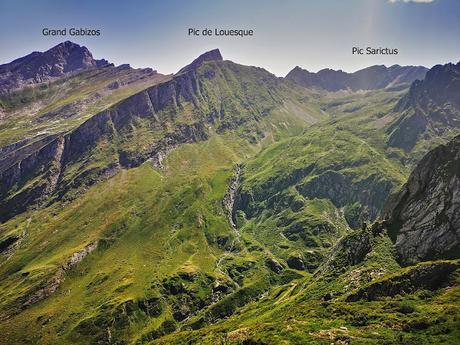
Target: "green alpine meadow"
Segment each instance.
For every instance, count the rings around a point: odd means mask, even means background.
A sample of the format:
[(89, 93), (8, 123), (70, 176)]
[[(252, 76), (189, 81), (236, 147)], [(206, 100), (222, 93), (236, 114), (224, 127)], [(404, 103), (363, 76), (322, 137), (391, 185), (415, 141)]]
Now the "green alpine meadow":
[(0, 67), (0, 344), (244, 344), (248, 345), (293, 344), (460, 344), (460, 63), (439, 64), (433, 67), (376, 65), (351, 73), (326, 69), (313, 74), (297, 66), (283, 78), (262, 69), (225, 60), (217, 48), (195, 58), (188, 56), (179, 72), (165, 75), (148, 68), (135, 68), (94, 59), (88, 48), (67, 40), (44, 52), (35, 52)]

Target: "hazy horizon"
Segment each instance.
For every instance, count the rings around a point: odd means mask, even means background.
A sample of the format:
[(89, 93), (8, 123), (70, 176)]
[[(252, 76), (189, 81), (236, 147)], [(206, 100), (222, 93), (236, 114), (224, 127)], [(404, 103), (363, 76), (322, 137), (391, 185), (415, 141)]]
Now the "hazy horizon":
[[(279, 76), (285, 76), (295, 65), (312, 72), (327, 68), (351, 72), (374, 65), (413, 65), (431, 67), (436, 64), (457, 63), (460, 59), (460, 22), (457, 17), (460, 12), (460, 2), (452, 0), (436, 0), (432, 1), (362, 0), (341, 1), (329, 0), (320, 2), (293, 0), (282, 2), (257, 0), (246, 3), (241, 0), (230, 3), (212, 3), (202, 0), (191, 3), (175, 0), (167, 3), (139, 0), (129, 2), (115, 1), (101, 1), (94, 3), (86, 0), (58, 3), (48, 0), (34, 2), (3, 0), (0, 5), (0, 29), (4, 33), (0, 38), (0, 64), (8, 63), (33, 51), (45, 51), (59, 43), (68, 40), (87, 47), (96, 59), (104, 58), (118, 65), (127, 63), (134, 67), (150, 67), (164, 74), (174, 73), (201, 54), (215, 48), (219, 48), (224, 58), (241, 64), (261, 67)], [(221, 28), (254, 29), (254, 37), (192, 37), (187, 35), (187, 29), (192, 27), (201, 28)], [(52, 37), (42, 35), (41, 30), (46, 27), (51, 28), (76, 27), (100, 29), (102, 33), (99, 37), (62, 36)], [(350, 53), (353, 46), (398, 48), (399, 55), (356, 56)]]

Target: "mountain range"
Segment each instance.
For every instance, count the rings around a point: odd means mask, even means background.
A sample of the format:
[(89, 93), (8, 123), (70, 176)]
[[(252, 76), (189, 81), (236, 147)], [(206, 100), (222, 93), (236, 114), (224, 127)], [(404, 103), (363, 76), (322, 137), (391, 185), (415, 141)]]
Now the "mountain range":
[(388, 89), (394, 89), (406, 87), (416, 80), (423, 80), (428, 68), (421, 66), (405, 66), (393, 65), (389, 67), (382, 65), (375, 65), (357, 71), (352, 73), (348, 73), (341, 70), (323, 69), (314, 74), (297, 66), (287, 74), (285, 78), (305, 87), (329, 91), (350, 90), (354, 91), (363, 90)]
[(1, 344), (456, 344), (460, 339), (460, 224), (458, 219), (460, 203), (460, 94), (459, 63), (434, 66), (374, 66), (352, 73), (326, 69), (314, 74), (297, 67), (282, 79), (263, 69), (224, 60), (218, 48), (202, 54), (172, 76), (95, 59), (86, 47), (66, 41), (45, 52), (35, 52), (0, 67), (0, 320)]

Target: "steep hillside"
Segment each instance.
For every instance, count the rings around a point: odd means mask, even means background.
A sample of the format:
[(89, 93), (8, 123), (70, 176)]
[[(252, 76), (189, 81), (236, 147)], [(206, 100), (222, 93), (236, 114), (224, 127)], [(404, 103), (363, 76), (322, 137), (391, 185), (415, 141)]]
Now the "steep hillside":
[(408, 86), (414, 81), (418, 79), (420, 80), (424, 78), (427, 68), (420, 66), (403, 66), (395, 65), (388, 67), (381, 65), (375, 65), (352, 73), (348, 73), (341, 70), (323, 69), (314, 74), (297, 66), (287, 74), (285, 78), (298, 84), (304, 87), (329, 91), (349, 90), (353, 91), (364, 90), (387, 89), (400, 89)]
[(388, 195), (403, 183), (405, 176), (404, 169), (397, 163), (390, 160), (377, 148), (337, 124), (328, 123), (313, 126), (300, 136), (282, 141), (265, 149), (252, 160), (245, 162), (242, 169), (241, 185), (236, 204), (235, 217), (243, 232), (248, 232), (284, 260), (289, 267), (301, 270), (313, 271), (317, 268), (338, 238), (350, 232), (350, 228), (361, 228), (362, 224), (374, 221), (379, 214)]

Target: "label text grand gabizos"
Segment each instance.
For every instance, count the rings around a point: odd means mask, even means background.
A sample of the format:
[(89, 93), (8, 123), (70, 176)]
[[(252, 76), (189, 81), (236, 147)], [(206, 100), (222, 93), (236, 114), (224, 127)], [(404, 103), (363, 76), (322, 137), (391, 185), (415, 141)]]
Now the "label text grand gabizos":
[(66, 36), (67, 34), (71, 36), (100, 36), (102, 30), (98, 29), (88, 28), (77, 28), (73, 27), (71, 28), (63, 28), (59, 29), (45, 28), (42, 29), (42, 35), (45, 36)]

